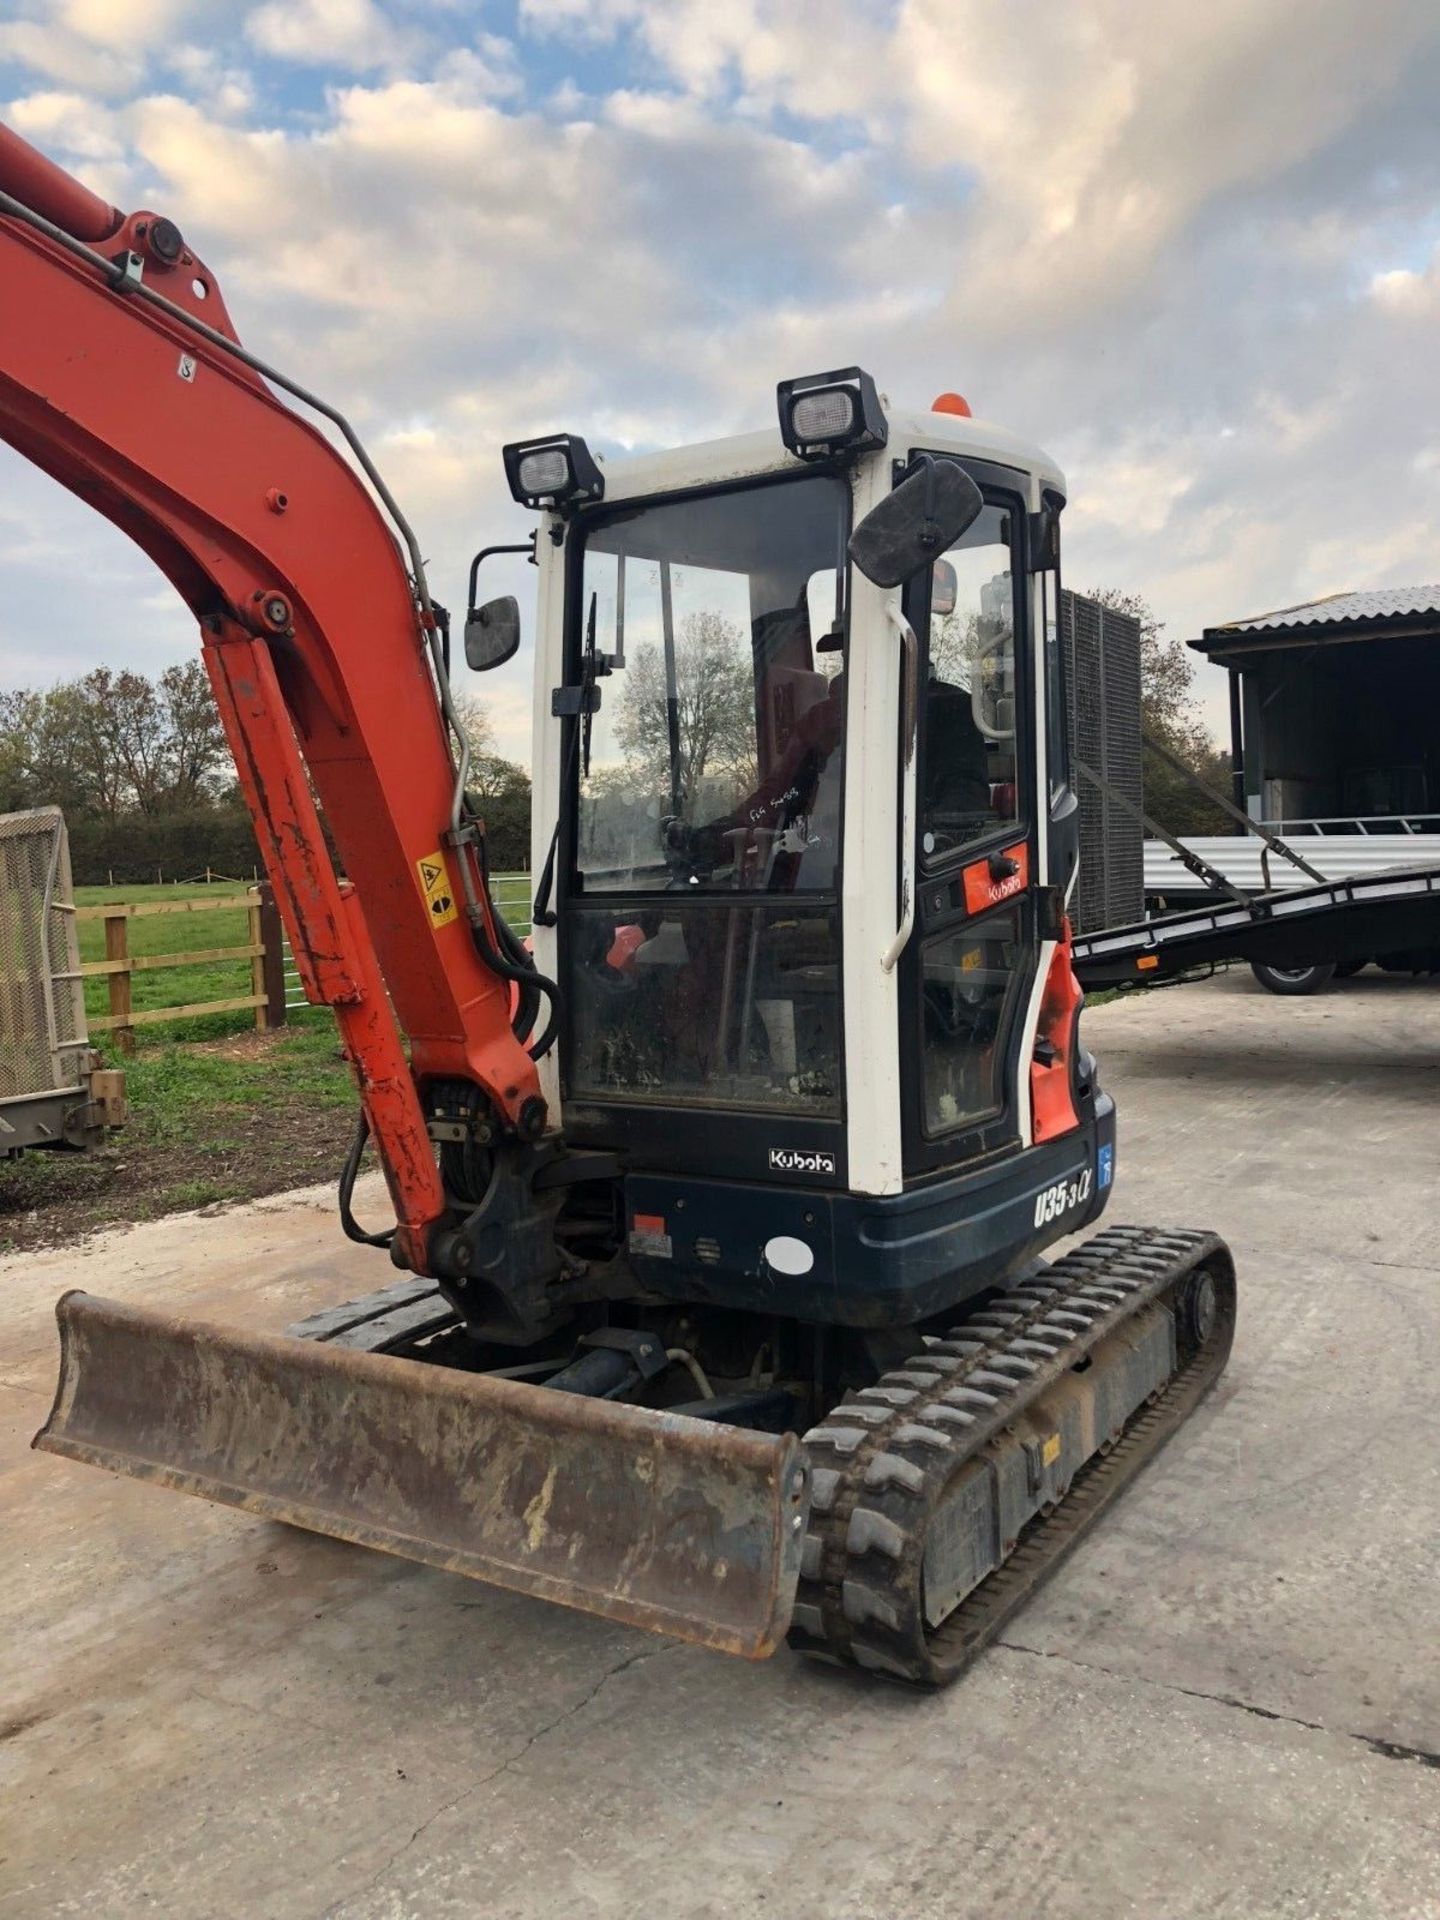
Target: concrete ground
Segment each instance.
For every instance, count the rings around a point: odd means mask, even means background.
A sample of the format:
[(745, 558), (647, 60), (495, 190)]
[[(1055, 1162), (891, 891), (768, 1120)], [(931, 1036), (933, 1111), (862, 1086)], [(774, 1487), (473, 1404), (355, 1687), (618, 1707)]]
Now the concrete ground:
[(50, 1403), (53, 1296), (70, 1284), (267, 1329), (380, 1280), (375, 1259), (343, 1243), (321, 1194), (147, 1226), (88, 1248), (0, 1266), (0, 1915), (361, 1917), (440, 1915), (595, 1920), (602, 1916), (1063, 1920), (1440, 1916), (1440, 1269), (1436, 1227), (1440, 988), (1369, 975), (1310, 1002), (1273, 1000), (1239, 975), (1093, 1010), (1086, 1031), (1123, 1110), (1118, 1186), (1109, 1217), (1215, 1225), (1231, 1239), (1242, 1277), (1242, 1327), (1222, 1387), (993, 1650), (945, 1697), (915, 1697), (782, 1656), (752, 1668), (26, 1451)]

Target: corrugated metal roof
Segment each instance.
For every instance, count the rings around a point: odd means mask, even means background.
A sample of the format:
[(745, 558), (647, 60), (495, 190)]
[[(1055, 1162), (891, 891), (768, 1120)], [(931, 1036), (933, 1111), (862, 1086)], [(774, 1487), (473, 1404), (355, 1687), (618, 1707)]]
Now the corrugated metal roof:
[(1331, 625), (1372, 622), (1404, 617), (1440, 616), (1440, 585), (1433, 584), (1414, 587), (1344, 592), (1263, 614), (1220, 624), (1206, 630), (1208, 637), (1313, 625)]

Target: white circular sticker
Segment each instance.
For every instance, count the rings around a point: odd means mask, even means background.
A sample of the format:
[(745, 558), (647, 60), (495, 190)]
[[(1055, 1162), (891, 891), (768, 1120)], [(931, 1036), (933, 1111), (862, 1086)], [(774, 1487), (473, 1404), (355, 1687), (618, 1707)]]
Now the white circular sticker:
[(814, 1267), (814, 1253), (806, 1243), (794, 1237), (782, 1235), (771, 1238), (764, 1246), (764, 1256), (767, 1264), (777, 1272), (788, 1275), (799, 1276), (809, 1272)]

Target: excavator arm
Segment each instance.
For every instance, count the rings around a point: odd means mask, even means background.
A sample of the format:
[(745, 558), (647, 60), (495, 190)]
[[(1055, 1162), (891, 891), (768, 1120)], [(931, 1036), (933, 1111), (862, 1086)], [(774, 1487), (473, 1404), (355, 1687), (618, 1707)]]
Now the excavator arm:
[[(414, 537), (346, 422), (240, 346), (213, 275), (170, 222), (148, 211), (123, 216), (0, 127), (0, 436), (129, 533), (167, 575), (196, 615), (219, 710), (308, 996), (333, 1007), (398, 1217), (391, 1257), (440, 1283), (471, 1334), (517, 1345), (564, 1325), (563, 1283), (584, 1266), (558, 1252), (553, 1223), (561, 1186), (585, 1157), (566, 1156), (548, 1120), (527, 1038), (544, 982), (521, 967), (487, 895), (480, 827), (465, 803), (466, 750), (449, 693), (443, 633)], [(59, 1302), (60, 1376), (54, 1409), (34, 1444), (46, 1451), (739, 1654), (768, 1654), (784, 1632), (798, 1576), (808, 1485), (796, 1440), (590, 1397), (596, 1386), (551, 1387), (299, 1338), (198, 1324), (72, 1292)], [(277, 384), (325, 413), (348, 442), (355, 465), (276, 395)], [(429, 1129), (434, 1112), (468, 1174), (445, 1188)]]
[[(169, 577), (200, 623), (205, 663), (307, 996), (333, 1007), (398, 1219), (397, 1257), (418, 1274), (436, 1272), (435, 1239), (448, 1210), (427, 1127), (426, 1091), (447, 1082), (478, 1090), (496, 1134), (534, 1141), (547, 1123), (534, 1062), (512, 1027), (512, 982), (483, 956), (503, 951), (463, 794), (463, 755), (445, 719), (448, 701), (438, 624), (413, 536), (367, 461), (409, 552), (402, 552), (365, 480), (324, 435), (271, 391), (280, 378), (241, 347), (214, 276), (169, 221), (147, 210), (124, 216), (0, 126), (0, 436), (128, 533)], [(325, 837), (328, 828), (345, 878), (338, 878)], [(349, 426), (333, 418), (365, 461)]]

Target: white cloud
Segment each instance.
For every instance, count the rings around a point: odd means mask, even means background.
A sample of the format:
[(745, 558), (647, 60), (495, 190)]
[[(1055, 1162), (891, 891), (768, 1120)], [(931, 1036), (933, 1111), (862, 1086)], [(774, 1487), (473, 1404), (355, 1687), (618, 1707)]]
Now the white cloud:
[(200, 12), (205, 0), (63, 0), (53, 9), (58, 22), (69, 31), (96, 44), (124, 53), (169, 40), (185, 20)]
[(620, 27), (632, 25), (645, 16), (644, 0), (519, 0), (518, 12), (522, 25), (543, 36), (562, 34), (571, 37), (578, 35), (596, 41), (613, 39)]
[(104, 97), (122, 94), (138, 81), (143, 64), (131, 55), (113, 53), (80, 36), (36, 20), (25, 19), (0, 24), (0, 62), (15, 62), (61, 85)]
[(117, 161), (124, 152), (124, 144), (118, 131), (108, 119), (96, 114), (93, 103), (81, 93), (57, 91), (33, 94), (11, 104), (10, 117), (17, 132), (53, 154), (58, 151), (88, 162)]
[(1408, 268), (1394, 269), (1373, 275), (1369, 288), (1370, 296), (1380, 308), (1397, 317), (1411, 319), (1434, 315), (1440, 308), (1440, 266), (1433, 265), (1426, 270), (1420, 271)]
[(226, 26), (240, 0), (23, 0), (7, 10), (18, 16), (0, 26), (0, 62), (12, 62), (62, 86), (109, 98), (123, 95), (142, 83), (153, 55), (166, 53), (188, 21), (206, 18), (212, 29)]
[(249, 116), (256, 106), (256, 94), (252, 75), (245, 64), (233, 63), (213, 50), (183, 41), (167, 44), (161, 63), (174, 83), (182, 89), (188, 99), (202, 104), (208, 112), (231, 120)]
[(284, 60), (363, 71), (391, 66), (405, 56), (406, 40), (374, 0), (269, 0), (249, 14), (245, 33), (262, 52)]
[[(1023, 0), (1001, 12), (978, 0), (523, 0), (515, 45), (477, 34), (478, 6), (346, 0), (194, 7), (177, 0), (38, 0), (0, 32), (0, 51), (43, 77), (5, 113), (116, 198), (169, 211), (215, 270), (245, 339), (343, 404), (372, 438), (452, 600), (472, 547), (523, 527), (498, 477), (500, 441), (560, 424), (622, 446), (687, 441), (767, 421), (778, 376), (860, 360), (900, 403), (958, 386), (981, 412), (1051, 446), (1070, 470), (1068, 578), (1144, 591), (1175, 632), (1336, 587), (1431, 578), (1440, 489), (1440, 368), (1429, 344), (1440, 299), (1433, 212), (1440, 190), (1432, 105), (1440, 78), (1440, 21), (1430, 0), (1310, 0), (1300, 34), (1291, 0), (1076, 0), (1064, 9)], [(311, 67), (304, 108), (286, 114), (253, 79), (270, 59)], [(154, 622), (132, 635), (112, 615), (84, 621), (77, 645), (158, 646)], [(25, 647), (26, 595), (38, 610), (38, 566), (0, 606), (0, 634)], [(574, 80), (556, 88), (555, 48), (576, 47)], [(172, 652), (190, 649), (189, 621), (177, 611)], [(78, 518), (63, 533), (84, 572)]]

